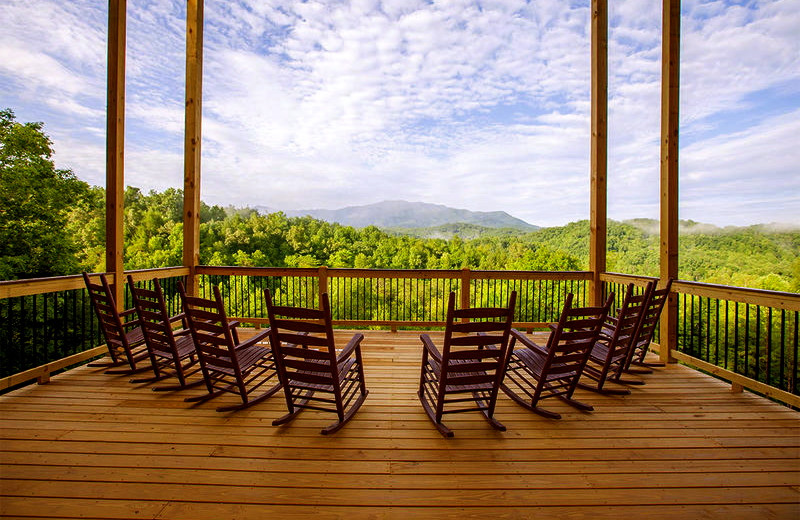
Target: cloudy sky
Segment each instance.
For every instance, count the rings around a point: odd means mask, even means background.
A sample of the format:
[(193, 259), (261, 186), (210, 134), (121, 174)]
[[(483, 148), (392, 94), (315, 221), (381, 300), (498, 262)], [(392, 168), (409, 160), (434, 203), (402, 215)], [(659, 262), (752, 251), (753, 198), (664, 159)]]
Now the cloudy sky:
[[(589, 0), (478, 1), (374, 0), (332, 1), (206, 0), (203, 129), (202, 199), (213, 204), (278, 208), (335, 208), (397, 198), (483, 211), (503, 210), (536, 225), (558, 225), (589, 217), (590, 87)], [(800, 221), (800, 0), (684, 0), (682, 10), (680, 217), (721, 225)], [(0, 5), (0, 107), (13, 108), (19, 121), (43, 121), (54, 143), (56, 164), (92, 184), (104, 185), (107, 3), (101, 0), (1, 0)], [(658, 216), (661, 2), (656, 0), (609, 1), (609, 217), (615, 219)], [(185, 2), (178, 0), (128, 0), (126, 183), (147, 190), (182, 186)]]

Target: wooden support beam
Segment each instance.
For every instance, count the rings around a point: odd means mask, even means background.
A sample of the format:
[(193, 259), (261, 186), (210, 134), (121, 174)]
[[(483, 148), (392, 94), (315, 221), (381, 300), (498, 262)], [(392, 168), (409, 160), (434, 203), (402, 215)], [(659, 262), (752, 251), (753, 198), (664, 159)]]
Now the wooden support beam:
[(199, 262), (200, 193), (201, 161), (202, 84), (203, 46), (203, 0), (187, 0), (186, 50), (186, 88), (184, 159), (184, 225), (183, 248), (183, 266), (190, 268), (190, 273), (187, 288), (190, 294), (198, 294), (198, 281), (194, 271)]
[[(662, 59), (661, 143), (660, 180), (661, 187), (660, 208), (660, 276), (662, 285), (669, 278), (677, 278), (679, 263), (678, 217), (679, 135), (679, 100), (680, 0), (663, 0)], [(669, 297), (662, 314), (660, 325), (661, 350), (660, 357), (663, 362), (674, 362), (672, 353), (677, 347), (677, 331), (678, 307), (677, 294), (673, 292)]]
[(106, 271), (114, 275), (113, 291), (116, 304), (121, 310), (124, 305), (123, 294), (124, 283), (122, 283), (124, 270), (123, 260), (124, 240), (123, 222), (124, 218), (124, 134), (125, 112), (125, 68), (126, 46), (126, 0), (109, 0), (108, 48), (107, 124), (106, 173)]
[(607, 0), (592, 0), (591, 53), (591, 182), (590, 205), (590, 243), (589, 270), (593, 273), (590, 288), (591, 305), (600, 305), (602, 300), (602, 285), (600, 276), (606, 269), (607, 223), (607, 125), (608, 45), (608, 19)]

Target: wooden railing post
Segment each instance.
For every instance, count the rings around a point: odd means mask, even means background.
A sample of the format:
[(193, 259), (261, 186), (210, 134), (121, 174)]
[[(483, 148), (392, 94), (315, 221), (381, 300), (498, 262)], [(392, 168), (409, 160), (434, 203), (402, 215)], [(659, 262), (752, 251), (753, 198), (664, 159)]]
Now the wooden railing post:
[(320, 266), (318, 270), (318, 278), (319, 302), (319, 308), (322, 309), (322, 301), (321, 294), (329, 292), (328, 281), (328, 270), (327, 266)]
[[(661, 284), (665, 284), (668, 278), (678, 278), (678, 217), (678, 172), (679, 104), (679, 61), (680, 39), (680, 0), (663, 0), (662, 47), (661, 154), (660, 177), (661, 191), (660, 214), (660, 272)], [(678, 301), (676, 292), (672, 292), (669, 296), (662, 313), (660, 324), (660, 344), (659, 355), (662, 362), (675, 362), (671, 352), (677, 349)]]
[(472, 274), (470, 268), (464, 267), (461, 272), (461, 287), (460, 308), (465, 309), (470, 308), (470, 290)]

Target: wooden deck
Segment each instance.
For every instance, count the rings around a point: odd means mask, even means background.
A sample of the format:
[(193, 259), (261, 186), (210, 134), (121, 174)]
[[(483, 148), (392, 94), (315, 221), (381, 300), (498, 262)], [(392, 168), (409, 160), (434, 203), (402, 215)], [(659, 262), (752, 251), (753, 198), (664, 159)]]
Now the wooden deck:
[(54, 377), (50, 385), (30, 386), (0, 397), (0, 513), (3, 517), (211, 519), (274, 518), (644, 518), (800, 519), (800, 413), (748, 393), (731, 394), (728, 385), (683, 366), (670, 366), (644, 378), (648, 383), (624, 397), (607, 397), (579, 390), (580, 399), (596, 405), (593, 414), (582, 414), (557, 401), (550, 405), (565, 415), (557, 422), (531, 414), (502, 396), (495, 416), (509, 428), (505, 433), (493, 431), (478, 413), (457, 415), (448, 420), (456, 438), (444, 440), (430, 423), (415, 396), (421, 351), (416, 333), (368, 332), (363, 346), (369, 397), (353, 421), (329, 438), (318, 432), (332, 417), (307, 410), (289, 427), (276, 428), (270, 422), (286, 410), (280, 394), (253, 408), (226, 415), (213, 411), (222, 400), (235, 401), (232, 395), (193, 408), (182, 399), (196, 390), (162, 394), (151, 392), (147, 386), (130, 384), (127, 377), (107, 375), (85, 366)]

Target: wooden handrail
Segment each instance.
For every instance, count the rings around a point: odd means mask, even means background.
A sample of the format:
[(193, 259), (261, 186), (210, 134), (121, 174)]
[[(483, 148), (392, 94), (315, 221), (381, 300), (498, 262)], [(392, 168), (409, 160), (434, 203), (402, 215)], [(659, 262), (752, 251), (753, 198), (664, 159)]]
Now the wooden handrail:
[[(403, 279), (408, 278), (431, 279), (461, 279), (464, 269), (441, 270), (437, 269), (397, 269), (357, 268), (325, 268), (328, 279), (337, 277), (358, 278), (390, 278)], [(468, 269), (471, 279), (520, 280), (591, 280), (591, 273), (587, 271), (512, 271), (478, 270)], [(260, 276), (302, 276), (315, 277), (319, 275), (319, 268), (286, 268), (264, 267), (210, 266), (197, 266), (195, 272), (199, 275)]]
[[(5, 281), (0, 281), (0, 299), (24, 296), (70, 290), (81, 289), (86, 286), (81, 275), (66, 276)], [(126, 271), (126, 274), (131, 274), (136, 282), (140, 281), (166, 277), (185, 276), (189, 274), (189, 269), (184, 267), (162, 268)], [(106, 273), (110, 284), (115, 282), (113, 273)], [(100, 273), (92, 273), (90, 277), (96, 278)]]
[(676, 281), (672, 286), (673, 292), (732, 301), (749, 304), (758, 305), (793, 311), (800, 311), (800, 294), (767, 290), (743, 288), (713, 284), (685, 281)]
[[(800, 311), (800, 293), (794, 293), (756, 289), (688, 281), (678, 281), (673, 282), (672, 293), (685, 294), (764, 306), (793, 311)], [(657, 278), (638, 275), (632, 275), (616, 273), (603, 273), (600, 278), (603, 282), (626, 284), (632, 282), (636, 285), (643, 286), (649, 281), (657, 280)]]

